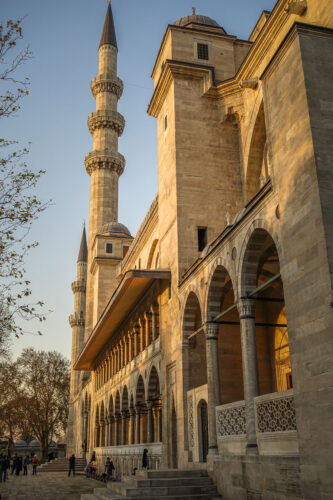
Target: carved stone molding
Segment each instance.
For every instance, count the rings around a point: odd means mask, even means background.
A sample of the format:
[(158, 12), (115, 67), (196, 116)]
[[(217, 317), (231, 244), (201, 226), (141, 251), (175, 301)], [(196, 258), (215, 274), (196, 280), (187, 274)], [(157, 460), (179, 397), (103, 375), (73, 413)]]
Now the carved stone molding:
[(91, 85), (91, 90), (94, 97), (96, 98), (97, 95), (102, 92), (109, 92), (117, 96), (118, 100), (120, 98), (123, 92), (123, 83), (120, 79), (116, 77), (115, 79), (109, 78), (105, 75), (100, 75), (92, 80)]
[(72, 284), (72, 290), (74, 294), (79, 292), (84, 293), (86, 290), (86, 282), (84, 281), (74, 281)]
[(112, 154), (105, 151), (97, 151), (97, 150), (88, 154), (85, 159), (85, 166), (87, 172), (90, 176), (93, 171), (101, 169), (108, 169), (114, 171), (119, 175), (123, 173), (125, 166), (125, 159), (120, 153)]
[(216, 340), (218, 339), (219, 327), (219, 323), (207, 322), (205, 326), (206, 334), (206, 339), (207, 341), (212, 340)]
[(253, 318), (254, 318), (255, 314), (255, 299), (249, 298), (241, 298), (239, 301), (237, 306), (238, 308), (240, 319)]
[(285, 12), (291, 14), (295, 14), (301, 16), (304, 14), (307, 8), (307, 0), (299, 1), (295, 0), (297, 1), (290, 1), (285, 9)]
[(85, 320), (83, 316), (80, 316), (76, 313), (75, 313), (69, 316), (69, 323), (72, 328), (77, 326), (84, 327), (85, 325)]
[(258, 87), (258, 83), (259, 81), (257, 77), (255, 78), (254, 78), (242, 80), (239, 86), (241, 88), (248, 88), (254, 90)]
[(88, 127), (91, 134), (92, 134), (97, 130), (108, 128), (113, 130), (120, 136), (123, 132), (125, 125), (125, 120), (123, 116), (119, 113), (114, 111), (95, 111), (89, 115), (88, 120)]

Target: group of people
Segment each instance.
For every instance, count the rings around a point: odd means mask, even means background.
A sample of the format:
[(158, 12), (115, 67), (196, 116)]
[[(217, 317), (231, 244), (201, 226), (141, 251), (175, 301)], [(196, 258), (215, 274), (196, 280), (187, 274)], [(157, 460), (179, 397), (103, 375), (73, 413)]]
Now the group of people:
[(28, 466), (31, 462), (33, 467), (32, 475), (36, 475), (37, 471), (38, 459), (36, 454), (32, 459), (27, 455), (23, 457), (19, 456), (16, 453), (10, 458), (4, 455), (0, 455), (0, 482), (4, 482), (8, 480), (9, 470), (11, 475), (15, 474), (18, 477), (23, 469), (23, 475), (28, 475)]

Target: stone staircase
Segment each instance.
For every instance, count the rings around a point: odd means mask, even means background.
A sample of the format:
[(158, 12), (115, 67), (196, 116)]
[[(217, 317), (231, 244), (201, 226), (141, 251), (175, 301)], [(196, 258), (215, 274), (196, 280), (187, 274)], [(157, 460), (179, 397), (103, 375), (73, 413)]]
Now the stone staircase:
[(138, 471), (136, 476), (124, 476), (122, 482), (107, 482), (107, 488), (95, 488), (93, 494), (85, 494), (81, 495), (81, 500), (114, 500), (118, 499), (127, 500), (197, 500), (216, 500), (221, 497), (218, 495), (217, 490), (206, 470), (178, 470), (160, 470)]
[[(38, 467), (37, 471), (42, 473), (46, 472), (68, 472), (69, 468), (69, 462), (68, 458), (59, 458), (51, 461)], [(83, 458), (76, 458), (75, 470), (76, 474), (83, 474), (86, 466), (86, 460)]]

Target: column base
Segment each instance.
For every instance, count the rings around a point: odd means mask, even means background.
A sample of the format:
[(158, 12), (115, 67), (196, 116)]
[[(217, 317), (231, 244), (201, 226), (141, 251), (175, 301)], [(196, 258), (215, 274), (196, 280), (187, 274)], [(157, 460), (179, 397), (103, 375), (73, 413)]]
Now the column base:
[(246, 446), (246, 452), (245, 450), (246, 455), (259, 455), (258, 445), (253, 443), (248, 443)]

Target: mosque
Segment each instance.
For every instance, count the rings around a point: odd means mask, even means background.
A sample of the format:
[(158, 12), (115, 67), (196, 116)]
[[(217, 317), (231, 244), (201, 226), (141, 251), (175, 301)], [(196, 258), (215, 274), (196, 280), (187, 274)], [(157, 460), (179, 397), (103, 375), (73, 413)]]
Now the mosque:
[(143, 449), (147, 447), (151, 469), (207, 470), (224, 499), (333, 499), (333, 337), (332, 332), (333, 212), (332, 151), (333, 3), (327, 0), (278, 0), (271, 12), (263, 11), (247, 41), (226, 32), (218, 21), (194, 12), (167, 26), (152, 73), (154, 88), (147, 113), (156, 118), (158, 134), (158, 193), (134, 238), (118, 216), (118, 182), (126, 161), (117, 149), (126, 122), (116, 109), (124, 87), (117, 73), (118, 46), (110, 2), (99, 46), (99, 72), (90, 85), (97, 107), (88, 117), (88, 126), (93, 138), (93, 148), (84, 161), (91, 184), (88, 235), (84, 229), (77, 262), (77, 279), (71, 284), (76, 303), (69, 321), (72, 328), (72, 361), (67, 453), (90, 458), (94, 451), (101, 469), (107, 456), (112, 457), (119, 477), (130, 473), (134, 467), (140, 467)]

